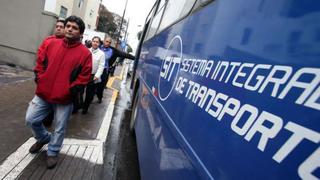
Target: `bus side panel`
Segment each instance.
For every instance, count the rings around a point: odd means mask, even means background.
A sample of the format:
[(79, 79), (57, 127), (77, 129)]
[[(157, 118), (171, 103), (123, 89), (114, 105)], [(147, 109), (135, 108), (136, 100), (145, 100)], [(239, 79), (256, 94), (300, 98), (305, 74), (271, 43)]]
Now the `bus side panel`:
[(153, 179), (157, 180), (170, 179), (199, 179), (197, 173), (180, 147), (168, 127), (163, 120), (163, 119), (167, 118), (165, 114), (159, 110), (157, 103), (149, 87), (148, 88), (143, 80), (139, 91), (140, 93), (138, 103), (137, 122), (136, 120), (135, 129), (138, 149), (141, 177), (143, 179)]
[[(319, 98), (320, 94), (320, 37), (320, 1), (278, 0), (217, 0), (209, 5), (150, 39), (143, 45), (139, 68), (139, 76), (143, 80), (151, 102), (146, 109), (139, 114), (137, 124), (139, 151), (148, 150), (146, 154), (139, 152), (140, 163), (150, 172), (159, 172), (158, 176), (163, 177), (160, 166), (160, 152), (150, 140), (158, 131), (150, 131), (150, 125), (144, 123), (158, 120), (157, 129), (161, 129), (163, 136), (169, 135), (172, 142), (176, 141), (174, 148), (184, 153), (201, 178), (228, 179), (280, 179), (319, 178), (320, 106)], [(158, 165), (144, 165), (148, 154), (153, 154), (151, 162)], [(167, 155), (170, 161), (179, 161)]]

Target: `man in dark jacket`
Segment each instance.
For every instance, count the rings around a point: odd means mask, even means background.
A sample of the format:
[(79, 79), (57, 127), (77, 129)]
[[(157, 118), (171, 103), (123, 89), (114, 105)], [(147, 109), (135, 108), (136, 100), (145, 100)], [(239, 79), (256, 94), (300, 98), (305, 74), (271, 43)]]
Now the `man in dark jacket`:
[(101, 49), (105, 54), (105, 65), (103, 73), (101, 76), (101, 81), (97, 86), (96, 94), (98, 98), (98, 102), (100, 103), (102, 102), (104, 87), (105, 89), (108, 79), (109, 73), (109, 69), (113, 67), (117, 58), (120, 57), (127, 58), (133, 60), (136, 58), (130, 54), (126, 53), (115, 48), (111, 46), (112, 40), (110, 37), (106, 37), (104, 41), (104, 45), (101, 48)]
[[(72, 102), (78, 91), (82, 89), (89, 81), (92, 68), (92, 56), (90, 52), (80, 41), (80, 36), (84, 33), (85, 25), (81, 18), (74, 16), (69, 16), (65, 22), (65, 39), (55, 39), (50, 42), (45, 50), (37, 57), (37, 61), (34, 70), (35, 71), (37, 87), (36, 88), (36, 95), (29, 104), (26, 114), (26, 123), (31, 129), (36, 141), (29, 150), (30, 153), (37, 153), (44, 145), (48, 143), (47, 158), (47, 168), (53, 168), (57, 163), (58, 157), (57, 157), (61, 149), (64, 137), (67, 121), (70, 117), (73, 106)], [(42, 123), (42, 121), (52, 109), (54, 111), (55, 125), (54, 132), (51, 133), (46, 130)]]

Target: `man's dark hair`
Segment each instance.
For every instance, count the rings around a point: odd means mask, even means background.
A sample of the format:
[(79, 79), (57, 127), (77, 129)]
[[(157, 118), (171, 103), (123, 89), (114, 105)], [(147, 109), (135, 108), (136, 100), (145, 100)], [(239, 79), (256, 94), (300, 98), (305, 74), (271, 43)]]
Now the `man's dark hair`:
[(55, 22), (57, 23), (60, 22), (64, 24), (65, 26), (65, 20), (61, 19), (59, 19)]
[(92, 41), (97, 38), (100, 44), (101, 41), (101, 38), (98, 36), (94, 36), (92, 39)]
[(92, 46), (92, 41), (88, 39), (86, 40), (85, 41), (85, 45), (87, 48), (91, 48)]
[(80, 34), (83, 34), (85, 27), (85, 25), (82, 19), (79, 17), (72, 15), (73, 16), (69, 16), (65, 21), (65, 27), (68, 21), (69, 22), (74, 22), (79, 26)]

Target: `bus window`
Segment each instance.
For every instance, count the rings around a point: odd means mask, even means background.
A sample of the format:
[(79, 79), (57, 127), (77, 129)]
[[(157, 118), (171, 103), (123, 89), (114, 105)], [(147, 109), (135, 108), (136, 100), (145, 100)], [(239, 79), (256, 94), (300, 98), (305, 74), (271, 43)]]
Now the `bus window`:
[(162, 19), (158, 32), (159, 32), (167, 27), (178, 20), (182, 17), (188, 14), (192, 8), (196, 0), (169, 0), (166, 6), (165, 12)]
[(156, 2), (149, 13), (146, 19), (145, 24), (148, 24), (146, 31), (145, 38), (142, 40), (145, 41), (148, 37), (148, 36), (150, 29), (150, 22), (151, 22), (154, 15), (156, 11), (158, 2)]
[(164, 0), (160, 1), (159, 7), (157, 12), (159, 12), (160, 11), (163, 6), (164, 8), (165, 3), (169, 0)]
[(163, 12), (165, 5), (164, 7), (165, 3), (165, 0), (162, 0), (160, 3), (160, 5), (156, 14), (153, 18), (147, 34), (146, 39), (147, 40), (154, 36), (157, 31), (157, 29), (159, 25)]

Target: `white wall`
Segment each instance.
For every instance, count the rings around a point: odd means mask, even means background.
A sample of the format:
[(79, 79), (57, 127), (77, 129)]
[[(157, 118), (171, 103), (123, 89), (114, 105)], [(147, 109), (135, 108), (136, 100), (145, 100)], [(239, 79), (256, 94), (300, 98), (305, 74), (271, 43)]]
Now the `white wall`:
[(32, 69), (35, 63), (35, 54), (39, 45), (46, 36), (52, 34), (55, 23), (57, 18), (52, 12), (51, 14), (44, 11), (45, 4), (44, 1), (34, 0), (23, 1), (19, 0), (1, 0), (0, 13), (0, 24), (4, 25), (0, 29), (0, 61), (8, 62), (25, 67), (29, 69)]
[[(88, 25), (92, 26), (89, 28), (93, 30), (97, 29), (96, 28), (96, 23), (98, 15), (99, 8), (100, 2), (100, 0), (92, 0), (88, 1), (85, 14), (84, 17), (84, 21), (86, 25), (86, 29), (87, 27), (89, 30)], [(91, 16), (90, 15), (91, 10), (93, 12)]]
[(56, 0), (45, 0), (44, 12), (45, 11), (46, 11), (54, 13), (56, 8)]

